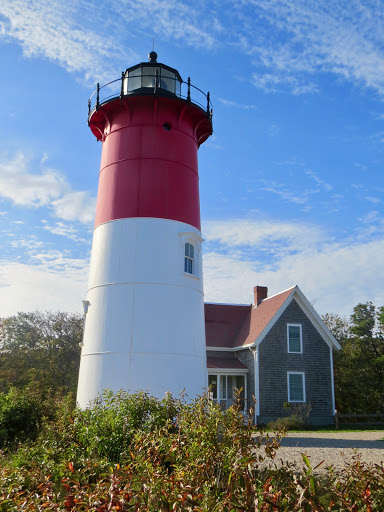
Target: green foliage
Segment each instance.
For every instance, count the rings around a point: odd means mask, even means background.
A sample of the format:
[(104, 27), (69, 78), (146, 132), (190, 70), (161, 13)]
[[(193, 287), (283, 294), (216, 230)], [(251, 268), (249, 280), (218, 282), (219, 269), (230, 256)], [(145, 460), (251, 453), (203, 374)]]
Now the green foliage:
[(103, 395), (93, 403), (91, 407), (85, 410), (77, 410), (73, 419), (73, 429), (75, 430), (78, 443), (85, 447), (88, 453), (104, 457), (112, 462), (119, 462), (131, 447), (133, 437), (139, 432), (150, 432), (163, 426), (176, 415), (180, 404), (169, 395), (160, 401), (145, 393), (141, 392), (131, 395), (123, 391), (114, 394), (110, 391), (105, 391)]
[(334, 376), (336, 407), (339, 412), (346, 413), (373, 413), (384, 410), (384, 307), (376, 309), (374, 305), (370, 303), (356, 305), (349, 321), (334, 315), (325, 315), (323, 319), (342, 347), (340, 351), (334, 351)]
[(303, 430), (308, 426), (301, 416), (296, 414), (291, 415), (279, 418), (276, 420), (271, 422), (267, 425), (267, 429), (272, 431), (289, 430)]
[(39, 404), (36, 395), (28, 391), (11, 388), (7, 394), (0, 392), (0, 447), (9, 444), (35, 437), (38, 431), (38, 426), (40, 418)]
[(300, 404), (302, 403), (294, 403), (286, 402), (283, 404), (283, 408), (288, 412), (288, 416), (281, 417), (274, 421), (270, 422), (267, 426), (268, 430), (271, 430), (276, 432), (280, 431), (293, 430), (302, 430), (307, 429), (309, 425), (308, 420), (310, 413), (312, 407), (310, 403)]
[[(40, 510), (87, 511), (103, 512), (109, 510), (151, 512), (179, 511), (212, 512), (257, 511), (270, 512), (278, 510), (289, 512), (310, 511), (381, 511), (384, 500), (384, 469), (380, 466), (367, 466), (357, 458), (338, 475), (332, 469), (320, 477), (304, 453), (301, 471), (286, 464), (278, 469), (267, 469), (278, 448), (280, 437), (272, 438), (257, 431), (249, 418), (245, 422), (238, 406), (223, 411), (205, 396), (190, 403), (168, 397), (160, 401), (141, 393), (135, 395), (106, 393), (102, 404), (99, 400), (89, 412), (73, 409), (71, 400), (61, 401), (56, 421), (45, 423), (37, 440), (6, 456), (0, 454), (0, 511)], [(106, 446), (106, 439), (116, 427), (121, 439)], [(114, 462), (119, 451), (120, 463)], [(109, 420), (114, 422), (112, 427), (107, 426)]]
[(80, 315), (69, 314), (58, 312), (34, 312), (32, 313), (19, 313), (15, 316), (0, 320), (0, 392), (7, 392), (11, 386), (20, 388), (26, 386), (37, 387), (44, 393), (48, 394), (55, 390), (63, 393), (76, 392), (80, 355), (79, 343), (82, 339), (83, 321)]

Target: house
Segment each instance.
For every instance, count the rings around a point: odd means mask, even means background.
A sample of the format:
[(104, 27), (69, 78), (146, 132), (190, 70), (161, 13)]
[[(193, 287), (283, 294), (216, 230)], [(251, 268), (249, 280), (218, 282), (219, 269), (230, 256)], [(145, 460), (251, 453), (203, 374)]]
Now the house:
[[(224, 407), (228, 407), (233, 401), (234, 390), (242, 388), (241, 397), (245, 410), (255, 406), (255, 420), (258, 424), (266, 424), (278, 418), (289, 414), (288, 404), (306, 408), (309, 413), (308, 421), (315, 425), (333, 424), (335, 411), (333, 376), (333, 360), (332, 351), (341, 347), (297, 285), (271, 297), (267, 296), (268, 288), (257, 285), (254, 289), (254, 305), (221, 304), (205, 303), (205, 315), (208, 381), (212, 394), (212, 398)], [(254, 405), (253, 395), (257, 401)]]

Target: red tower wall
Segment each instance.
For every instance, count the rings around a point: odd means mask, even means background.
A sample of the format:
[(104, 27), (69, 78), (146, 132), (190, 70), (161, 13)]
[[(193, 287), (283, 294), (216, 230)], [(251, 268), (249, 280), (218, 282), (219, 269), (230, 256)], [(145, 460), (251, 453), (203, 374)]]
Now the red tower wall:
[(90, 126), (93, 132), (103, 143), (95, 226), (113, 220), (134, 217), (153, 217), (181, 221), (200, 229), (199, 179), (198, 175), (197, 150), (200, 144), (205, 141), (212, 132), (211, 122), (203, 110), (192, 104), (174, 97), (150, 95), (140, 96), (133, 95), (104, 104), (91, 115)]

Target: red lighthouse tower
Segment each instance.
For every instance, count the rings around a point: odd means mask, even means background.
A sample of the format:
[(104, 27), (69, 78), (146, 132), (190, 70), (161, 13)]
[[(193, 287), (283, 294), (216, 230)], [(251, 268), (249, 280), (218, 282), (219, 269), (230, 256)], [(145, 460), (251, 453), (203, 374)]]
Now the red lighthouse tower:
[[(83, 408), (105, 389), (134, 391), (143, 390), (161, 398), (168, 390), (177, 396), (184, 388), (189, 396), (200, 394), (207, 385), (201, 243), (197, 149), (212, 134), (212, 114), (209, 97), (188, 82), (183, 82), (177, 70), (157, 62), (156, 52), (150, 52), (150, 61), (128, 68), (118, 80), (97, 89), (89, 103), (89, 125), (93, 134), (103, 142), (95, 224), (87, 299), (85, 303), (85, 323), (77, 400)], [(117, 84), (118, 94), (110, 94)]]

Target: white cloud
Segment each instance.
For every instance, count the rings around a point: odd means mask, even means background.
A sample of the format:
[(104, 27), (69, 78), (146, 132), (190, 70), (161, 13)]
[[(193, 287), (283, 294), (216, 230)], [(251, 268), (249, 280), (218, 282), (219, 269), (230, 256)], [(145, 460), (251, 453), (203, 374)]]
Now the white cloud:
[(337, 2), (322, 2), (312, 0), (228, 0), (224, 9), (221, 2), (198, 0), (191, 2), (172, 0), (113, 0), (95, 5), (94, 1), (62, 2), (58, 0), (2, 0), (0, 4), (0, 38), (19, 42), (26, 57), (43, 56), (70, 72), (74, 72), (94, 81), (107, 82), (114, 76), (117, 64), (132, 65), (140, 59), (132, 48), (136, 40), (154, 36), (173, 44), (179, 43), (206, 51), (213, 51), (217, 48), (237, 49), (252, 60), (246, 76), (258, 87), (270, 92), (282, 91), (300, 94), (317, 92), (319, 88), (317, 73), (331, 73), (358, 86), (369, 87), (384, 95), (384, 58), (382, 50), (384, 42), (384, 12), (380, 3), (372, 1), (363, 5), (360, 0), (341, 0)]
[(319, 2), (315, 0), (271, 0), (267, 2), (263, 0), (244, 0), (239, 4), (247, 10), (248, 16), (242, 16), (239, 43), (241, 49), (252, 57), (258, 69), (253, 75), (253, 81), (256, 86), (271, 91), (288, 89), (295, 94), (316, 91), (317, 86), (311, 77), (319, 72), (328, 72), (359, 85), (371, 87), (380, 94), (384, 95), (384, 57), (382, 51), (384, 36), (382, 29), (384, 14), (381, 4), (372, 2), (363, 6), (360, 0), (343, 0), (336, 2)]
[[(0, 38), (17, 41), (21, 46), (26, 57), (43, 57), (58, 64), (68, 71), (82, 74), (86, 80), (108, 82), (116, 72), (116, 64), (122, 62), (126, 65), (132, 65), (140, 59), (131, 47), (134, 36), (146, 32), (148, 40), (154, 35), (158, 35), (163, 40), (181, 41), (190, 46), (211, 49), (217, 44), (214, 34), (222, 31), (221, 22), (211, 13), (206, 18), (202, 13), (202, 6), (194, 7), (186, 5), (176, 0), (139, 0), (135, 2), (120, 0), (96, 5), (93, 1), (65, 2), (58, 0), (2, 0), (0, 4)], [(126, 35), (130, 35), (128, 44)]]
[(22, 248), (27, 249), (28, 253), (32, 254), (33, 253), (38, 249), (39, 249), (43, 246), (43, 242), (37, 239), (36, 236), (31, 236), (25, 239), (20, 239), (11, 241), (10, 246), (14, 248)]
[(14, 204), (32, 207), (37, 207), (47, 205), (54, 199), (58, 198), (67, 187), (65, 178), (56, 171), (50, 169), (46, 169), (38, 173), (30, 173), (28, 167), (29, 162), (22, 153), (18, 153), (12, 160), (0, 162), (0, 196), (10, 199)]
[(79, 221), (85, 224), (92, 222), (95, 210), (96, 200), (85, 191), (73, 191), (63, 175), (54, 169), (46, 168), (40, 161), (39, 168), (31, 172), (32, 162), (27, 159), (23, 153), (19, 152), (13, 159), (0, 161), (0, 196), (10, 200), (16, 205), (26, 207), (49, 207), (55, 216), (62, 219), (72, 221)]
[[(310, 301), (315, 302), (315, 307), (319, 313), (333, 312), (343, 315), (350, 315), (356, 303), (370, 301), (383, 306), (382, 283), (377, 276), (382, 274), (382, 255), (384, 251), (384, 240), (359, 241), (343, 245), (334, 240), (325, 232), (313, 226), (273, 223), (260, 223), (256, 221), (228, 222), (210, 223), (209, 229), (205, 230), (204, 277), (205, 300), (215, 302), (251, 303), (253, 299), (253, 287), (258, 284), (268, 286), (270, 296), (297, 283)], [(253, 259), (249, 258), (250, 252), (254, 255)]]
[(271, 243), (283, 242), (285, 247), (303, 247), (303, 245), (316, 245), (324, 240), (324, 235), (322, 230), (315, 226), (295, 223), (266, 221), (260, 221), (237, 219), (239, 220), (208, 221), (203, 223), (203, 233), (209, 242), (215, 241), (226, 247), (251, 246), (258, 246), (269, 247)]
[[(114, 38), (109, 37), (85, 26), (87, 21), (92, 25), (94, 12), (97, 7), (91, 2), (62, 2), (58, 0), (2, 0), (0, 4), (0, 13), (4, 18), (0, 22), (0, 37), (11, 39), (19, 42), (26, 57), (42, 56), (60, 65), (70, 72), (80, 72), (87, 78), (109, 78), (112, 70), (109, 59), (118, 58), (123, 54), (130, 58), (134, 56), (130, 50), (123, 49)], [(77, 22), (80, 17), (82, 23)]]
[(292, 187), (289, 187), (281, 183), (275, 183), (273, 182), (259, 188), (265, 192), (269, 192), (279, 196), (283, 200), (290, 203), (301, 205), (307, 210), (312, 208), (311, 204), (310, 199), (313, 195), (318, 193), (318, 190), (314, 189), (308, 189), (297, 191), (292, 191)]
[(84, 243), (86, 240), (78, 235), (78, 230), (73, 227), (62, 222), (58, 222), (54, 225), (50, 225), (45, 221), (40, 221), (44, 224), (43, 229), (48, 231), (55, 235), (65, 237), (76, 242), (80, 242)]
[(365, 224), (375, 223), (376, 222), (380, 220), (379, 213), (377, 210), (373, 210), (361, 217), (359, 217), (359, 220)]
[(316, 183), (321, 186), (327, 191), (331, 191), (333, 187), (322, 179), (314, 172), (311, 170), (305, 170), (306, 174)]
[(249, 104), (243, 104), (233, 101), (218, 97), (217, 100), (224, 105), (230, 107), (236, 108), (242, 110), (259, 110), (259, 108), (257, 105)]
[(75, 192), (69, 192), (59, 199), (51, 202), (54, 209), (56, 216), (65, 220), (73, 221), (78, 220), (85, 224), (90, 223), (94, 220), (96, 207), (96, 198), (91, 197), (88, 192), (82, 191)]
[(5, 317), (15, 314), (19, 311), (50, 310), (56, 310), (72, 312), (81, 312), (81, 301), (86, 295), (88, 271), (88, 261), (78, 260), (78, 265), (70, 264), (59, 272), (43, 266), (33, 266), (16, 262), (0, 263), (0, 317)]
[(377, 197), (370, 196), (366, 196), (365, 199), (369, 202), (375, 204), (379, 204), (381, 201), (381, 199)]
[(190, 46), (208, 49), (214, 48), (217, 43), (216, 34), (220, 34), (224, 29), (221, 21), (209, 4), (205, 2), (197, 1), (192, 6), (178, 0), (137, 0), (133, 2), (129, 0), (113, 0), (113, 10), (118, 14), (121, 21), (120, 29), (127, 25), (135, 29), (139, 26), (142, 31), (149, 30), (151, 35), (157, 35), (163, 40), (180, 41)]

